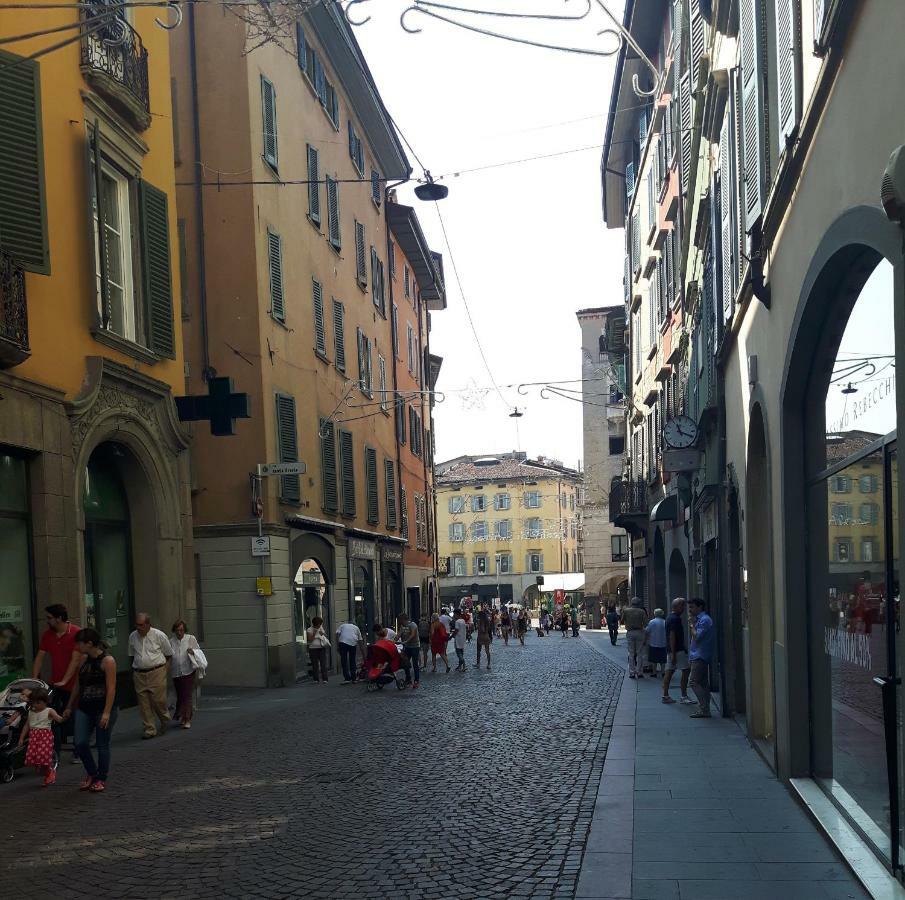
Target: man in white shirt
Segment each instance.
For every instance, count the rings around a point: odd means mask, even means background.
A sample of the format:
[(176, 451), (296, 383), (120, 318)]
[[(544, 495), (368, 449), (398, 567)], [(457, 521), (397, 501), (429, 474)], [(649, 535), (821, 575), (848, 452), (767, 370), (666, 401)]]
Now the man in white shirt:
[(344, 683), (353, 683), (356, 679), (356, 656), (357, 648), (361, 646), (362, 658), (364, 658), (365, 652), (364, 639), (358, 626), (351, 622), (347, 622), (340, 625), (336, 632), (337, 642), (342, 664)]
[(464, 617), (458, 612), (454, 625), (454, 644), (458, 660), (456, 671), (461, 672), (466, 671), (464, 654), (467, 636), (467, 623)]
[(453, 630), (452, 625), (452, 620), (448, 613), (447, 609), (443, 608), (440, 614), (439, 619), (446, 629), (448, 633), (452, 633)]
[[(149, 739), (164, 734), (171, 719), (166, 700), (167, 671), (172, 652), (171, 642), (165, 633), (152, 627), (150, 616), (145, 613), (138, 613), (135, 620), (136, 628), (130, 635), (128, 645), (129, 655), (132, 659), (133, 680), (144, 730), (143, 737)], [(155, 716), (160, 720), (159, 732), (156, 725)]]

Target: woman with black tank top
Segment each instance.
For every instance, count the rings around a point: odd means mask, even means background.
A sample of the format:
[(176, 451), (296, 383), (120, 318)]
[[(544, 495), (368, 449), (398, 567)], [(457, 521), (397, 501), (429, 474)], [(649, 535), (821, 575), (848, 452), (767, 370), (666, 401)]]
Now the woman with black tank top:
[[(80, 785), (80, 789), (98, 793), (104, 791), (110, 765), (110, 737), (117, 717), (116, 694), (116, 662), (107, 651), (96, 630), (87, 628), (79, 631), (75, 637), (76, 649), (86, 657), (78, 673), (78, 679), (67, 706), (65, 716), (75, 715), (75, 750), (85, 769), (87, 775)], [(90, 748), (90, 740), (93, 731), (96, 739), (97, 757), (96, 763)]]

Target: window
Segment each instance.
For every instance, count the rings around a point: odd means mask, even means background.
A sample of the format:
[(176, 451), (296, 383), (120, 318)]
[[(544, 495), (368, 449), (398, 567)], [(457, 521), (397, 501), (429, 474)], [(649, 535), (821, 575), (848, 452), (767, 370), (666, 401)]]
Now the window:
[(424, 550), (428, 550), (428, 538), (427, 507), (425, 495), (415, 494), (415, 500), (416, 522), (416, 545), (418, 549)]
[(308, 217), (310, 221), (319, 227), (321, 222), (320, 211), (320, 196), (319, 151), (309, 144), (307, 148), (308, 180), (308, 200), (309, 204)]
[(408, 264), (404, 264), (404, 295), (407, 300), (410, 296), (410, 272)]
[(879, 506), (875, 503), (862, 503), (859, 507), (859, 516), (861, 524), (867, 524), (876, 525), (879, 520)]
[(364, 156), (362, 143), (355, 130), (351, 120), (348, 123), (349, 145), (350, 156), (359, 175), (364, 177)]
[(379, 524), (379, 503), (377, 461), (376, 449), (365, 447), (365, 456), (367, 500), (367, 520), (369, 524)]
[(541, 496), (539, 491), (529, 491), (524, 493), (524, 504), (526, 508), (540, 508), (541, 504)]
[(874, 475), (863, 475), (858, 478), (860, 493), (876, 493), (878, 489), (878, 476)]
[(335, 87), (329, 80), (325, 79), (325, 90), (324, 94), (325, 98), (323, 105), (325, 110), (333, 125), (335, 130), (339, 131), (339, 111), (338, 96)]
[(328, 202), (328, 231), (330, 243), (337, 251), (341, 249), (341, 236), (339, 216), (338, 186), (337, 181), (329, 176), (326, 176), (326, 190)]
[(852, 486), (851, 477), (844, 475), (839, 475), (831, 477), (830, 481), (830, 490), (834, 493), (850, 493)]
[(325, 511), (334, 512), (338, 511), (338, 492), (336, 458), (335, 430), (333, 422), (320, 418), (319, 434), (321, 443), (321, 467), (323, 487), (323, 507)]
[(367, 338), (360, 329), (357, 329), (358, 366), (359, 384), (360, 389), (370, 398), (372, 395), (372, 351), (370, 339)]
[(526, 520), (525, 529), (526, 532), (525, 537), (530, 539), (534, 538), (535, 539), (543, 536), (543, 527), (542, 520), (538, 517), (533, 517)]
[(526, 567), (530, 573), (543, 573), (543, 554), (538, 551), (528, 551), (526, 562)]
[(850, 503), (835, 502), (831, 504), (831, 514), (832, 524), (846, 524), (851, 522), (853, 517), (853, 509)]
[(625, 451), (625, 436), (610, 436), (608, 440), (609, 444), (609, 456), (623, 455)]
[(340, 478), (342, 493), (342, 512), (344, 516), (354, 517), (357, 509), (356, 505), (354, 467), (354, 457), (353, 436), (350, 432), (339, 430), (340, 446)]
[(487, 509), (486, 496), (482, 494), (478, 494), (471, 497), (471, 508), (472, 512), (483, 512)]
[(386, 520), (388, 528), (393, 529), (397, 527), (396, 471), (394, 461), (389, 459), (385, 459), (385, 488)]
[(462, 496), (451, 496), (448, 501), (448, 511), (452, 514), (459, 514), (465, 511), (465, 498)]
[(463, 577), (467, 575), (467, 571), (466, 560), (464, 556), (452, 556), (452, 563), (451, 572), (454, 577)]
[(569, 535), (571, 539), (577, 539), (577, 532), (578, 528), (577, 524), (577, 520), (573, 518), (570, 520)]
[(512, 536), (512, 525), (511, 520), (499, 520), (494, 523), (495, 527), (494, 537), (498, 540), (510, 540)]
[(449, 540), (452, 542), (464, 542), (465, 538), (465, 527), (464, 523), (460, 523), (450, 523), (449, 528)]
[(512, 555), (507, 553), (508, 554), (498, 554), (496, 557), (496, 570), (498, 575), (507, 575), (512, 573)]
[(574, 493), (569, 493), (569, 507), (571, 511), (574, 511), (575, 509), (576, 498)]
[(869, 562), (880, 561), (879, 543), (876, 538), (863, 538), (861, 541), (861, 556), (860, 558), (862, 562)]
[(371, 250), (371, 256), (372, 300), (375, 306), (384, 317), (386, 313), (384, 269), (383, 263), (380, 259), (376, 250), (372, 245)]
[(834, 560), (838, 562), (849, 562), (853, 561), (853, 551), (852, 540), (849, 538), (839, 538), (834, 541)]
[(409, 406), (408, 409), (410, 440), (410, 449), (414, 455), (420, 457), (422, 453), (422, 429), (420, 416), (413, 407)]
[(415, 365), (414, 358), (414, 331), (411, 324), (407, 322), (407, 353), (408, 371), (413, 374)]
[(273, 318), (280, 322), (285, 322), (285, 308), (283, 288), (283, 274), (280, 236), (268, 229), (268, 254), (271, 300), (271, 308), (270, 313)]
[(391, 320), (391, 324), (392, 346), (394, 358), (399, 358), (398, 316), (398, 308), (395, 303), (392, 305)]
[(494, 510), (509, 510), (511, 507), (511, 496), (507, 493), (497, 493), (494, 498)]
[(356, 220), (354, 224), (355, 228), (356, 275), (359, 286), (365, 288), (367, 284), (367, 276), (365, 252), (365, 236), (364, 225)]
[(613, 562), (625, 562), (629, 560), (629, 556), (628, 535), (624, 534), (620, 535), (611, 535), (611, 557)]
[(372, 200), (377, 207), (379, 207), (381, 203), (381, 189), (380, 182), (381, 180), (378, 171), (375, 169), (371, 169), (371, 194)]
[(275, 88), (271, 82), (262, 75), (261, 79), (263, 132), (263, 159), (274, 171), (278, 171), (277, 121)]
[(387, 390), (387, 382), (386, 361), (382, 355), (378, 355), (379, 394), (380, 394), (380, 409), (388, 414), (389, 406), (389, 393)]
[[(409, 524), (407, 500), (407, 489), (403, 486), (400, 490), (401, 520), (401, 535), (407, 542), (409, 538)], [(464, 530), (462, 539), (464, 540)], [(451, 535), (450, 539), (453, 539)]]
[(488, 575), (488, 560), (486, 555), (479, 555), (475, 554), (473, 558), (473, 575)]
[[(296, 418), (296, 407), (294, 397), (282, 394), (276, 394), (276, 405), (277, 445), (280, 462), (298, 462), (298, 448)], [(280, 483), (280, 497), (283, 502), (297, 503), (301, 501), (300, 486), (300, 479), (298, 475), (281, 476)]]
[(297, 33), (297, 58), (299, 67), (309, 81), (312, 87), (314, 87), (315, 79), (315, 67), (316, 53), (308, 41), (301, 25), (297, 23), (296, 29)]
[(487, 540), (488, 532), (486, 521), (474, 521), (471, 526), (471, 539), (474, 541), (483, 541)]
[(313, 306), (314, 314), (315, 353), (326, 360), (326, 337), (322, 285), (317, 281), (312, 279)]
[(344, 304), (334, 299), (333, 304), (334, 346), (335, 356), (335, 366), (341, 372), (345, 372), (346, 366), (344, 331)]

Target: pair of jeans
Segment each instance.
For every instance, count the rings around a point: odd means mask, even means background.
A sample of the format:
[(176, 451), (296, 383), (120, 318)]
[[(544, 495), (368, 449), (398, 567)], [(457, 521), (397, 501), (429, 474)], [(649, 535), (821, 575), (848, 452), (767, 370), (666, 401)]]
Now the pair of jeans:
[(465, 667), (465, 663), (464, 648), (460, 648), (456, 647), (455, 651), (458, 658), (458, 667), (463, 668)]
[(413, 674), (413, 679), (416, 684), (420, 682), (420, 646), (414, 647), (404, 646), (403, 651), (408, 658), (414, 671)]
[(309, 654), (311, 659), (312, 669), (312, 673), (315, 681), (319, 681), (328, 682), (327, 653), (327, 647), (319, 647), (317, 648), (309, 648)]
[(690, 662), (691, 670), (689, 684), (699, 703), (699, 711), (705, 715), (710, 715), (710, 662), (702, 659), (695, 659)]
[(609, 626), (609, 633), (612, 645), (614, 646), (617, 644), (618, 630), (618, 626)]
[[(100, 728), (101, 712), (86, 712), (80, 709), (76, 709), (74, 722), (75, 732), (75, 751), (82, 763), (88, 776), (95, 780), (106, 782), (110, 766), (110, 742), (113, 728), (119, 711), (115, 706), (111, 711), (107, 728)], [(97, 755), (96, 763), (90, 747), (92, 731), (95, 735)]]
[(339, 645), (343, 675), (346, 681), (353, 681), (356, 676), (356, 659), (357, 647), (354, 645), (350, 645), (340, 642)]

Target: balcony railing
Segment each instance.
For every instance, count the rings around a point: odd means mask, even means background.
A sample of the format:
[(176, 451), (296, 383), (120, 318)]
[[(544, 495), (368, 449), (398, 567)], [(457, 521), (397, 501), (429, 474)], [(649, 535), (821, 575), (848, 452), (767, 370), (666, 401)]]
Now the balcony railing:
[(647, 483), (642, 479), (628, 481), (614, 482), (611, 489), (609, 503), (610, 521), (616, 523), (622, 518), (634, 516), (646, 516), (648, 511), (647, 496)]
[(127, 113), (139, 130), (146, 130), (151, 123), (149, 90), (148, 53), (136, 31), (104, 0), (89, 0), (89, 6), (83, 13), (84, 34), (81, 44), (81, 68), (85, 79)]
[(23, 362), (30, 354), (28, 335), (27, 308), (24, 273), (7, 254), (0, 250), (0, 368), (8, 368)]

